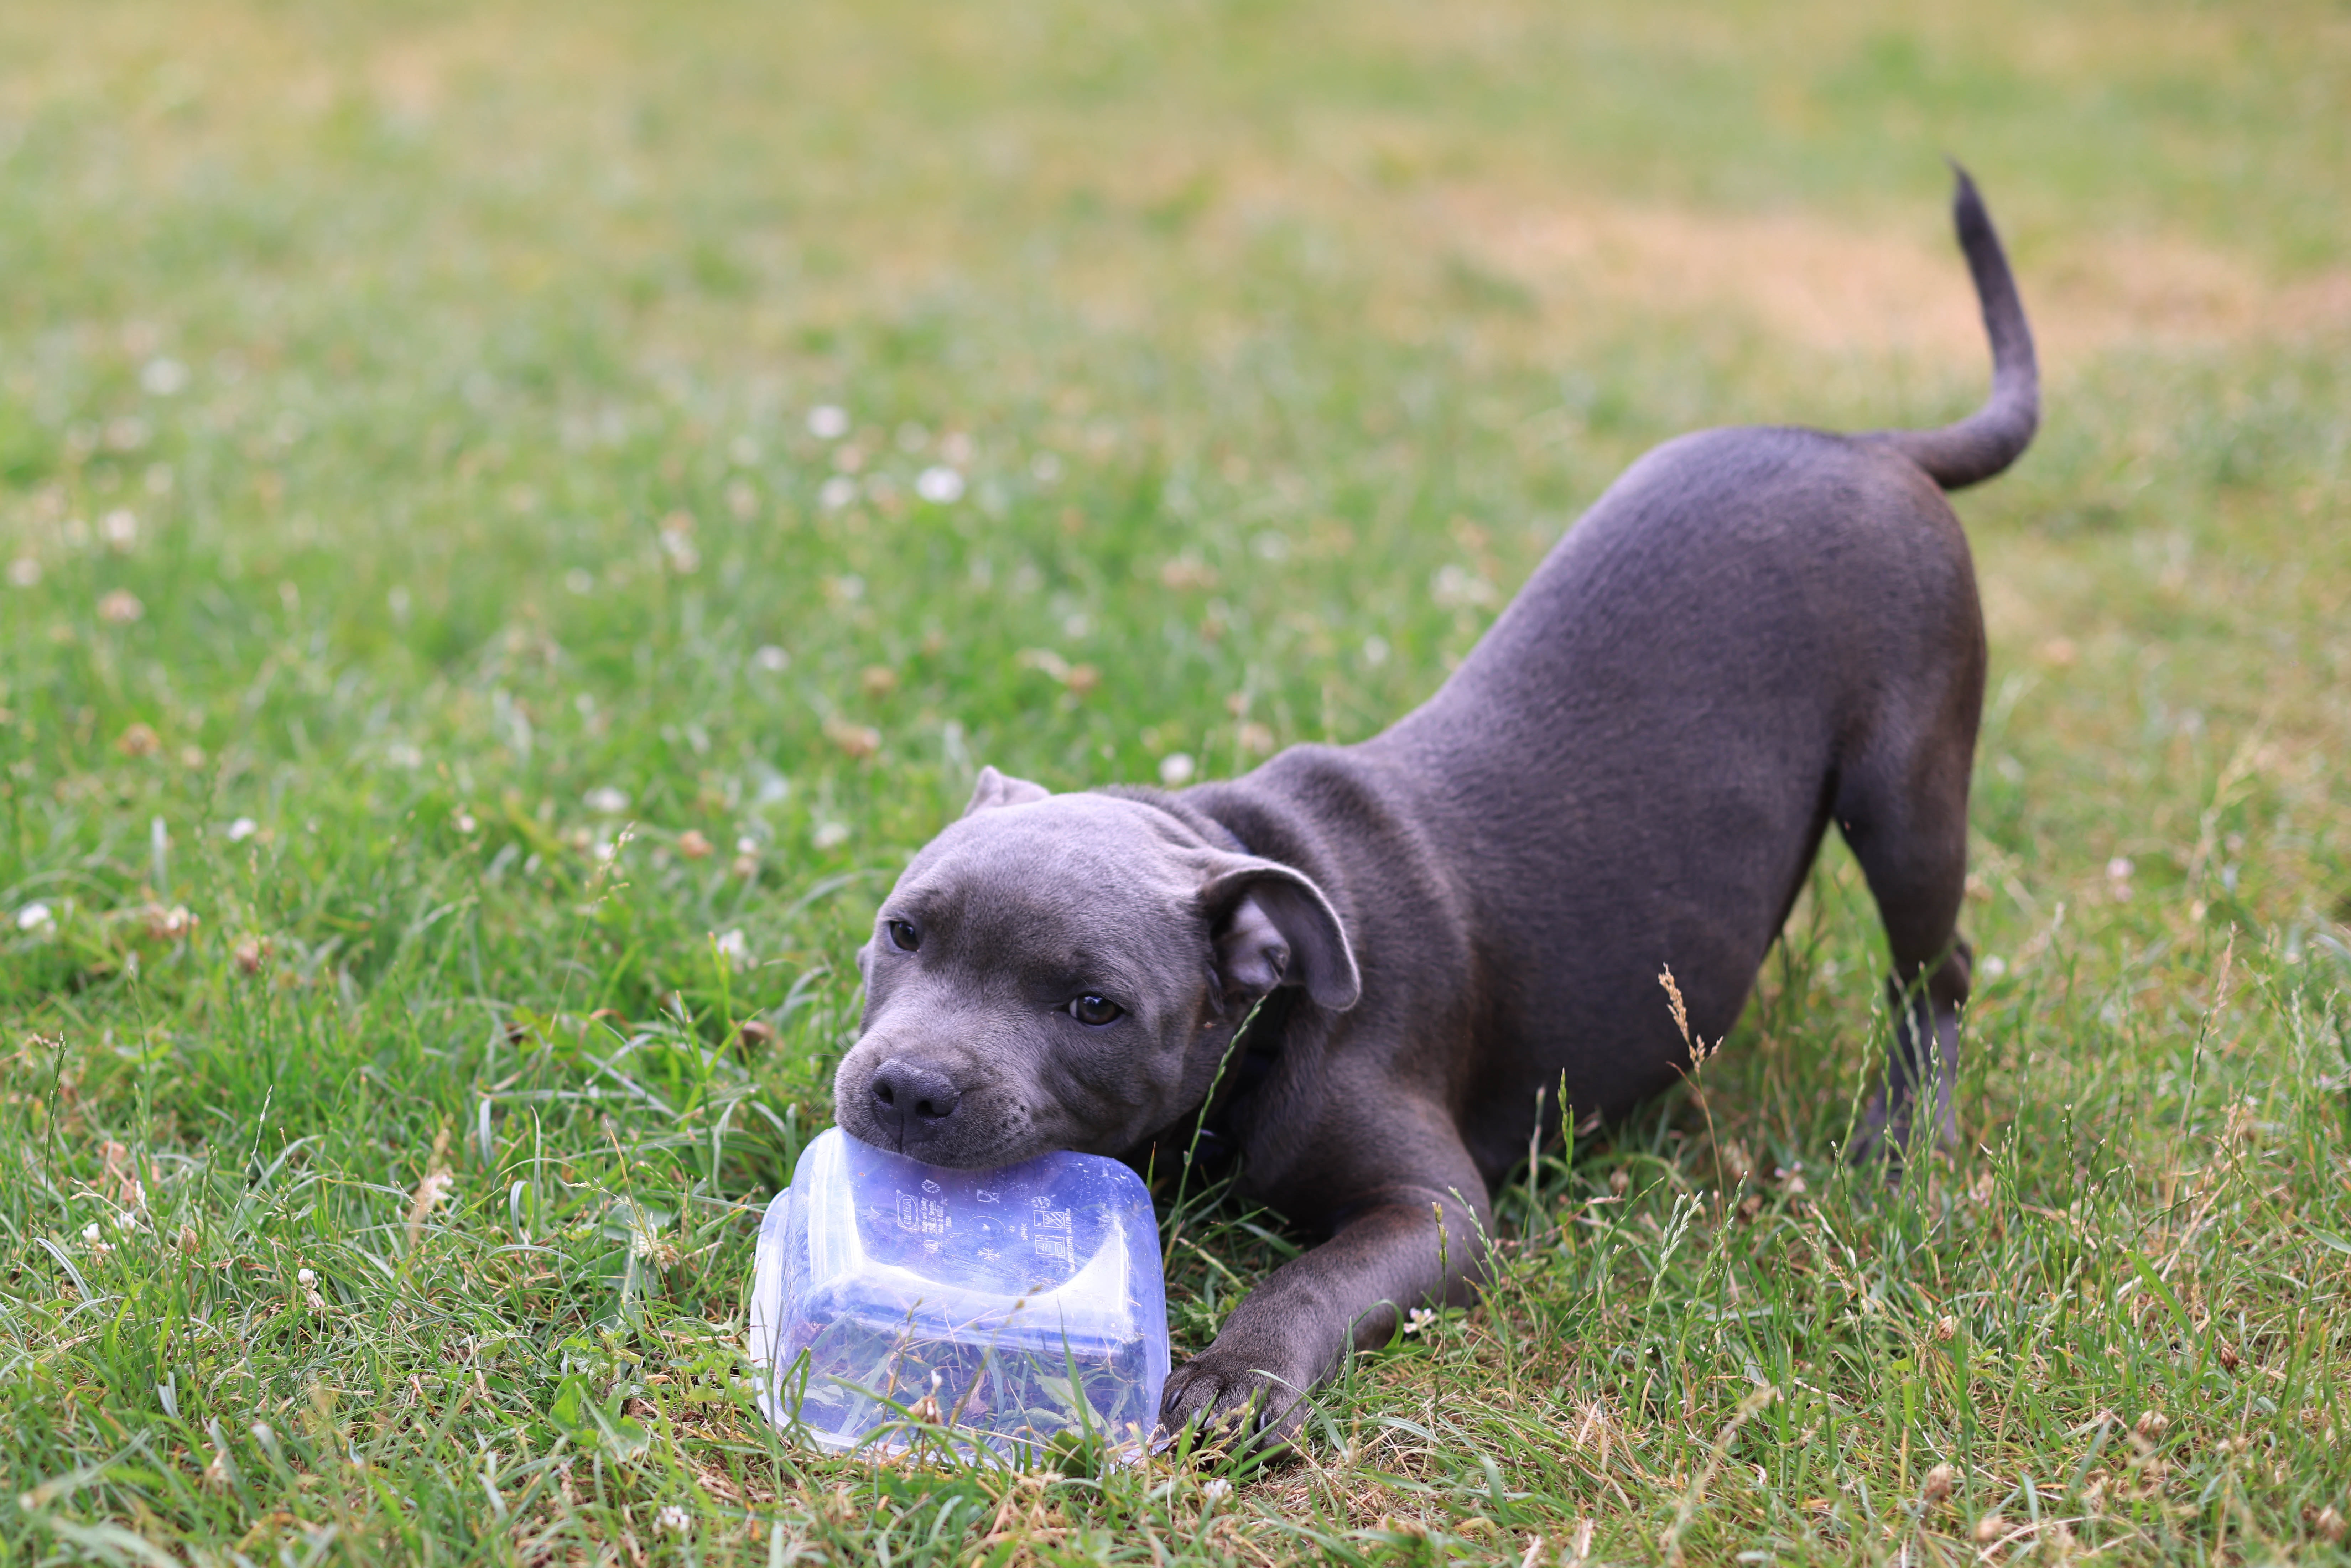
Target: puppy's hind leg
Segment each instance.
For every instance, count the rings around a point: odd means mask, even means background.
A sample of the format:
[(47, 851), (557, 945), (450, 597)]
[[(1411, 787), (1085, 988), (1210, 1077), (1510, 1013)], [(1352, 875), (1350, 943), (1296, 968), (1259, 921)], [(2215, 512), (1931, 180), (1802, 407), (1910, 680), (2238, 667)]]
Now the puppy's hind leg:
[(1959, 1060), (1959, 1024), (1970, 989), (1971, 951), (1955, 929), (1966, 875), (1966, 806), (1973, 727), (1970, 724), (1953, 739), (1920, 747), (1891, 768), (1860, 768), (1848, 774), (1836, 808), (1841, 830), (1865, 872), (1888, 936), (1895, 970), (1887, 984), (1896, 1020), (1886, 1069), (1851, 1152), (1855, 1160), (1883, 1158), (1896, 1172), (1914, 1145), (1922, 1108), (1943, 1147), (1957, 1148), (1959, 1138), (1953, 1098)]

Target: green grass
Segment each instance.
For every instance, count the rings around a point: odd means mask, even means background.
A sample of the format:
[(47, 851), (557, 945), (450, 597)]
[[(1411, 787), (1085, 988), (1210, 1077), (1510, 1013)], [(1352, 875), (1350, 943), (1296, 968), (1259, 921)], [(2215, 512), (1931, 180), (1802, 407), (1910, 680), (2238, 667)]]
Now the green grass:
[[(1014, 1561), (2334, 1561), (2351, 1496), (2351, 37), (2339, 7), (1190, 4), (1113, 7), (137, 5), (0, 8), (0, 1562)], [(1848, 427), (1949, 418), (1979, 397), (1985, 370), (1943, 213), (1945, 151), (1970, 160), (2004, 225), (2048, 350), (2047, 429), (2015, 473), (1964, 498), (1994, 644), (1966, 925), (1983, 960), (1960, 1107), (1970, 1149), (1891, 1191), (1834, 1163), (1883, 1032), (1876, 921), (1850, 861), (1833, 850), (1704, 1085), (1542, 1161), (1499, 1200), (1507, 1263), (1488, 1301), (1355, 1363), (1296, 1460), (1211, 1490), (1212, 1466), (1035, 1479), (825, 1460), (778, 1445), (737, 1382), (755, 1214), (815, 1128), (857, 1003), (852, 954), (880, 890), (990, 761), (1062, 788), (1246, 768), (1268, 743), (1366, 737), (1429, 691), (1578, 510), (1644, 446), (1690, 425), (1768, 418)], [(1226, 1205), (1190, 1220), (1170, 1268), (1176, 1333), (1187, 1350), (1301, 1238)], [(914, 489), (943, 461), (969, 479), (952, 505)], [(844, 440), (810, 434), (823, 403), (852, 411)], [(820, 499), (853, 448), (855, 499)]]

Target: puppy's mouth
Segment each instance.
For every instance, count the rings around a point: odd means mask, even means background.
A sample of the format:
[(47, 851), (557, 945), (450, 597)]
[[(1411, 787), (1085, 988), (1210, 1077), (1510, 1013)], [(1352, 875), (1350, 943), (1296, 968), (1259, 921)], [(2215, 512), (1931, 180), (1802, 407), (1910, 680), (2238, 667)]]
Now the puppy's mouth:
[(1057, 1146), (1041, 1137), (1024, 1110), (990, 1083), (964, 1084), (946, 1071), (893, 1057), (874, 1064), (857, 1085), (840, 1096), (835, 1117), (844, 1131), (870, 1145), (932, 1165), (960, 1169), (987, 1169), (1019, 1163)]

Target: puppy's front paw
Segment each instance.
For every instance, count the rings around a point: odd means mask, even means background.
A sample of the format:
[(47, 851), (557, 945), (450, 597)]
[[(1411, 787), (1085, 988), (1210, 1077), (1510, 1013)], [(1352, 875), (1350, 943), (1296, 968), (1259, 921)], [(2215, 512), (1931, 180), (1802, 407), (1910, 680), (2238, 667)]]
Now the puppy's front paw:
[(1217, 1344), (1173, 1371), (1165, 1388), (1159, 1422), (1162, 1437), (1170, 1437), (1196, 1424), (1200, 1447), (1270, 1452), (1287, 1446), (1295, 1437), (1306, 1415), (1309, 1379), (1295, 1377), (1252, 1364), (1258, 1358)]

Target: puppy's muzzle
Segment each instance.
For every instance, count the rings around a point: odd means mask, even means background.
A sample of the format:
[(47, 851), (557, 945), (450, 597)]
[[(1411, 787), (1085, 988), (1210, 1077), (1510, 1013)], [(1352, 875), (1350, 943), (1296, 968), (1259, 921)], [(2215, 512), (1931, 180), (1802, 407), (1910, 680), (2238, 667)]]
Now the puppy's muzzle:
[(884, 1061), (869, 1081), (869, 1111), (878, 1127), (887, 1134), (899, 1152), (915, 1155), (942, 1134), (962, 1101), (962, 1091), (946, 1074), (894, 1056)]

